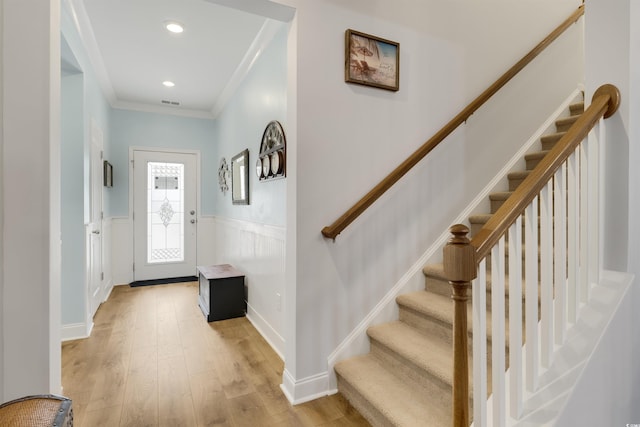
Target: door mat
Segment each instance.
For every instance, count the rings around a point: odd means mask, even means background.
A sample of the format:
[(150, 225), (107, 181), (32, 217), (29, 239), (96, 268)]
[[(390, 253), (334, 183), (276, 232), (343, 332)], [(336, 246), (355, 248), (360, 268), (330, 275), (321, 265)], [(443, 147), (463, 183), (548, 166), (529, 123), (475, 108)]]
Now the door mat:
[(198, 281), (198, 276), (185, 276), (181, 277), (159, 279), (147, 280), (135, 281), (130, 283), (130, 287), (136, 287), (154, 285), (167, 284), (174, 283), (187, 282)]

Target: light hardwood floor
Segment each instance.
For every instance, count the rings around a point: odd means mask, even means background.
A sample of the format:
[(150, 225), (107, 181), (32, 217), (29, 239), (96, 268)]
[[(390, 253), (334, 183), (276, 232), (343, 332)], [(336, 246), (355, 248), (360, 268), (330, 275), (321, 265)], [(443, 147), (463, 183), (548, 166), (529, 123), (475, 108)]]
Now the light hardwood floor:
[(128, 286), (115, 287), (109, 299), (99, 309), (94, 320), (94, 328), (90, 338), (66, 342), (62, 346), (63, 394), (73, 399), (76, 427), (117, 426), (235, 426), (370, 426), (365, 419), (339, 394), (294, 406), (290, 405), (280, 389), (283, 367), (282, 361), (245, 317), (207, 323), (197, 305), (197, 282), (132, 288)]

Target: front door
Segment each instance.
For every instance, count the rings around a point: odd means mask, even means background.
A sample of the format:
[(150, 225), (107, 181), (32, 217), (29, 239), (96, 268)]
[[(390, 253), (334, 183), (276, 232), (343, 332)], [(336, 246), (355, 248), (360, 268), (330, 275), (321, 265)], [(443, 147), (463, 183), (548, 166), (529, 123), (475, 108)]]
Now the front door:
[(134, 200), (133, 220), (134, 224), (134, 277), (135, 281), (191, 276), (196, 275), (197, 199), (196, 182), (197, 154), (155, 151), (133, 150)]

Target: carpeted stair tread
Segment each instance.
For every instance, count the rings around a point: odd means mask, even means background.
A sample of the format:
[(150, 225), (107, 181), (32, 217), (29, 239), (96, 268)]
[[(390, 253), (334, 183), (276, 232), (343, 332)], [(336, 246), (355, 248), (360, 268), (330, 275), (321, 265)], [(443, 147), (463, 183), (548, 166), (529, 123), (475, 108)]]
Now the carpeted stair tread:
[[(452, 301), (450, 297), (427, 291), (416, 291), (410, 293), (402, 294), (395, 298), (399, 306), (400, 306), (421, 314), (424, 318), (432, 318), (442, 323), (452, 325), (453, 323), (453, 310)], [(468, 304), (468, 328), (471, 333), (472, 328), (472, 320), (471, 304)], [(487, 323), (490, 327), (490, 318), (488, 318)]]
[[(436, 280), (440, 282), (448, 282), (448, 280), (445, 276), (444, 271), (444, 267), (442, 263), (433, 263), (423, 267), (423, 272), (427, 280), (426, 290), (443, 296), (450, 296), (451, 292), (451, 286), (447, 283), (447, 290), (446, 295), (442, 292), (438, 292), (429, 288), (429, 279)], [(491, 269), (489, 268), (486, 273), (486, 282), (487, 298), (491, 298), (489, 295), (491, 291), (492, 279)], [(505, 274), (505, 296), (508, 300), (509, 294), (509, 275), (507, 271)], [(505, 244), (505, 253), (508, 257), (508, 248)], [(524, 291), (524, 276), (522, 280), (523, 286), (523, 293)]]
[[(449, 325), (448, 328), (452, 331), (454, 313), (451, 298), (427, 291), (418, 291), (400, 295), (395, 299), (401, 309), (408, 309), (419, 313), (426, 318), (434, 319), (444, 324)], [(486, 324), (487, 332), (487, 346), (491, 345), (492, 339), (492, 314), (491, 310), (487, 310)], [(472, 304), (468, 303), (467, 310), (468, 332), (471, 340), (473, 325), (472, 308)], [(505, 320), (505, 331), (506, 343), (508, 347), (508, 335), (509, 321), (508, 316)], [(419, 333), (425, 332), (427, 336), (431, 336), (427, 329), (419, 329)], [(446, 338), (444, 342), (451, 346), (450, 338)]]
[(504, 201), (508, 199), (513, 193), (514, 192), (508, 191), (503, 191), (499, 192), (494, 192), (489, 195), (490, 200), (495, 201)]
[(581, 116), (578, 114), (556, 120), (556, 127), (558, 131), (565, 131)]
[(344, 381), (340, 390), (356, 409), (374, 426), (425, 427), (438, 427), (451, 424), (451, 414), (442, 405), (438, 405), (416, 385), (406, 381), (390, 372), (377, 362), (374, 356), (369, 354), (341, 361), (334, 366), (339, 382)]
[(523, 179), (527, 177), (530, 173), (532, 171), (516, 171), (508, 173), (508, 178), (511, 179)]
[(453, 320), (452, 301), (449, 297), (444, 296), (427, 291), (416, 291), (410, 293), (402, 294), (396, 297), (396, 301), (401, 307), (405, 307), (417, 312), (426, 317), (431, 317), (441, 322), (451, 324)]
[(489, 195), (490, 204), (491, 212), (494, 213), (498, 211), (498, 210), (506, 201), (513, 193), (512, 191), (497, 191), (499, 192), (494, 192)]
[(432, 263), (423, 267), (423, 272), (425, 276), (434, 278), (439, 280), (448, 281), (444, 273), (444, 267), (442, 263)]
[(446, 384), (451, 385), (452, 377), (452, 350), (451, 346), (434, 335), (430, 335), (428, 331), (420, 331), (400, 321), (395, 321), (370, 327), (367, 332), (371, 339), (377, 341), (395, 353), (407, 363), (414, 365), (417, 369), (425, 372)]
[(553, 147), (552, 146), (556, 144), (567, 132), (556, 132), (558, 133), (554, 133), (542, 136), (541, 139), (542, 149), (545, 150), (549, 150)]
[(469, 216), (469, 222), (472, 224), (484, 224), (491, 218), (493, 214), (477, 214)]
[(515, 171), (517, 172), (512, 172), (507, 175), (508, 181), (509, 191), (515, 191), (524, 180), (529, 175), (530, 171)]
[(563, 137), (568, 132), (556, 132), (554, 133), (546, 134), (541, 137), (541, 141), (557, 141)]
[(527, 154), (524, 156), (527, 170), (533, 170), (546, 155), (548, 152), (548, 150), (543, 150), (541, 151), (535, 152)]
[(525, 159), (527, 160), (540, 159), (544, 158), (548, 152), (548, 150), (543, 150), (541, 151), (533, 152), (525, 155)]
[(574, 115), (580, 114), (584, 112), (584, 101), (579, 101), (581, 102), (572, 103), (569, 107), (570, 112), (573, 116)]

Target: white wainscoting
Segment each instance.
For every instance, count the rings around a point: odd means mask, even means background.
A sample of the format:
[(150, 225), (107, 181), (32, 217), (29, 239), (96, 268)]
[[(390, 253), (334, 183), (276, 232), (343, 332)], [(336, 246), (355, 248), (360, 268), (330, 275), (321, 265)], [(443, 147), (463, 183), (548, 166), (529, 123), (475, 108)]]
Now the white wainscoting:
[(247, 317), (278, 354), (282, 359), (284, 354), (283, 321), (283, 309), (285, 302), (284, 286), (285, 256), (285, 228), (244, 221), (216, 217), (213, 238), (215, 242), (215, 264), (231, 264), (245, 274), (245, 282), (248, 292), (248, 298)]
[(215, 223), (216, 225), (215, 217), (211, 216), (200, 216), (198, 220), (197, 252), (197, 265), (210, 265), (215, 264), (216, 255), (215, 251), (216, 247), (215, 242)]
[(111, 248), (105, 248), (105, 251), (110, 251), (111, 257), (111, 274), (114, 285), (130, 284), (133, 280), (133, 225), (132, 220), (128, 217), (113, 217), (111, 227)]
[(112, 219), (109, 218), (102, 221), (102, 234), (103, 238), (102, 245), (102, 267), (104, 276), (103, 279), (103, 288), (102, 302), (106, 301), (109, 297), (113, 288), (114, 284), (112, 270)]

